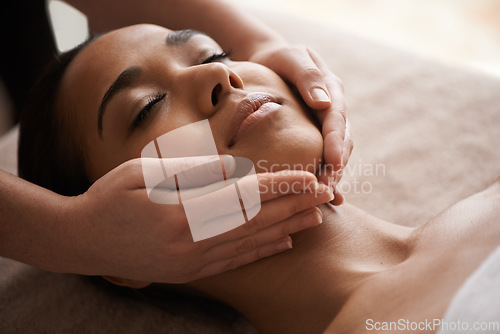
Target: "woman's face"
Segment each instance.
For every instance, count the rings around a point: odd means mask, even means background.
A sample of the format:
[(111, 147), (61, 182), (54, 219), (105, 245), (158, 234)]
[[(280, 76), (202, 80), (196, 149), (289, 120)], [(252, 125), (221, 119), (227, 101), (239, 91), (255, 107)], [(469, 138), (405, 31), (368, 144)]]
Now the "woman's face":
[[(205, 35), (188, 31), (177, 32), (153, 25), (136, 25), (111, 32), (99, 38), (84, 49), (73, 61), (64, 76), (59, 101), (64, 117), (70, 117), (71, 123), (77, 125), (76, 135), (81, 136), (86, 156), (86, 169), (92, 182), (122, 162), (140, 156), (145, 145), (163, 134), (185, 125), (208, 119), (219, 154), (229, 154), (233, 156), (250, 158), (254, 163), (258, 172), (273, 169), (282, 169), (299, 164), (311, 171), (318, 165), (322, 156), (322, 136), (311, 120), (309, 114), (282, 79), (269, 69), (254, 63), (232, 61), (222, 55), (223, 51), (215, 41)], [(251, 117), (245, 118), (254, 109), (264, 102), (269, 102)]]

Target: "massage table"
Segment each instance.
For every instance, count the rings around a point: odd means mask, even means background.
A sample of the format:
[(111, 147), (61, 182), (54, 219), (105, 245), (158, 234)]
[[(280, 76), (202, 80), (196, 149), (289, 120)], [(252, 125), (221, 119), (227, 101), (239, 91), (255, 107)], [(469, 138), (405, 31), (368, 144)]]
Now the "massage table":
[[(310, 45), (323, 57), (336, 75), (342, 78), (355, 142), (355, 147), (341, 185), (347, 201), (380, 218), (410, 226), (418, 226), (456, 202), (483, 189), (500, 175), (500, 79), (470, 70), (454, 67), (343, 31), (282, 14), (259, 12), (260, 18), (285, 36), (290, 42)], [(113, 286), (98, 278), (90, 278), (77, 275), (49, 273), (6, 258), (0, 258), (0, 333), (191, 333), (195, 334), (222, 333), (258, 333), (245, 318), (233, 310), (219, 303), (179, 294), (166, 286), (144, 291), (137, 291)], [(16, 150), (18, 129), (14, 128), (0, 139), (0, 168), (16, 174)]]

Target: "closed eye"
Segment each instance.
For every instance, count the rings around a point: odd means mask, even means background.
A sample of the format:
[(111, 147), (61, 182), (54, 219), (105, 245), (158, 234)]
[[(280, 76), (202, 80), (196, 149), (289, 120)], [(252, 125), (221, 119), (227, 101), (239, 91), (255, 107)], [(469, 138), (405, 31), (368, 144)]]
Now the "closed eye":
[(156, 95), (148, 97), (148, 100), (145, 106), (142, 108), (133, 121), (130, 127), (130, 131), (132, 131), (139, 127), (147, 116), (149, 115), (150, 111), (154, 109), (157, 104), (161, 102), (165, 99), (166, 95), (165, 93), (157, 92)]
[(229, 51), (230, 52), (226, 52), (216, 53), (211, 55), (202, 62), (202, 64), (206, 64), (214, 62), (219, 62), (228, 59), (230, 56), (231, 52)]

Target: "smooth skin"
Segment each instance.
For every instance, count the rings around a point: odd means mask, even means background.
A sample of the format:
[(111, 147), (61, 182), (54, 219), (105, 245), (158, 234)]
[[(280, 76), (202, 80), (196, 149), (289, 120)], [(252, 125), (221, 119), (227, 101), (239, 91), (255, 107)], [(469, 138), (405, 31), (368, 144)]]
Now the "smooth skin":
[[(280, 194), (284, 215), (263, 215), (246, 226), (205, 243), (197, 243), (185, 248), (169, 247), (169, 239), (156, 240), (156, 247), (148, 243), (152, 231), (166, 233), (179, 224), (185, 224), (185, 214), (150, 202), (145, 194), (142, 171), (138, 160), (131, 160), (117, 167), (101, 178), (83, 195), (71, 198), (62, 196), (24, 181), (0, 170), (0, 217), (0, 255), (33, 265), (49, 271), (88, 274), (109, 274), (137, 279), (159, 281), (169, 283), (184, 282), (225, 271), (291, 248), (289, 234), (320, 223), (312, 193), (289, 195), (285, 193)], [(69, 2), (88, 16), (92, 29), (99, 32), (139, 22), (151, 22), (178, 28), (192, 28), (206, 32), (221, 42), (223, 48), (232, 49), (235, 59), (250, 59), (271, 67), (298, 88), (306, 103), (317, 112), (318, 118), (322, 121), (326, 162), (332, 166), (331, 177), (334, 170), (340, 171), (347, 162), (352, 149), (352, 141), (346, 119), (346, 113), (341, 82), (309, 48), (302, 46), (291, 46), (272, 30), (228, 2), (220, 1), (139, 0), (121, 1), (73, 1)], [(281, 182), (296, 183), (297, 176), (274, 174), (261, 178), (261, 186), (277, 177)], [(134, 249), (149, 266), (138, 266), (135, 256), (123, 250)], [(334, 202), (339, 204), (343, 201), (342, 196), (336, 192)], [(96, 227), (113, 231), (113, 235), (104, 233)], [(306, 180), (314, 180), (314, 176), (308, 175)], [(309, 196), (309, 201), (303, 201), (304, 196)], [(297, 202), (308, 204), (298, 206)]]

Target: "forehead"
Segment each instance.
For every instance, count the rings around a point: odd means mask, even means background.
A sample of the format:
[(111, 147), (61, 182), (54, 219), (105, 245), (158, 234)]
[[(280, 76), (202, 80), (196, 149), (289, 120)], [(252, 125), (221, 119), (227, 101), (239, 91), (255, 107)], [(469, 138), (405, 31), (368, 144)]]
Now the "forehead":
[(137, 25), (116, 30), (101, 36), (82, 50), (69, 65), (62, 79), (58, 96), (58, 103), (63, 112), (62, 116), (67, 120), (72, 120), (72, 124), (78, 124), (81, 129), (91, 128), (97, 121), (97, 112), (101, 101), (106, 91), (123, 70), (132, 65), (139, 65), (145, 56), (161, 48), (163, 52), (167, 49), (164, 41), (171, 31), (162, 27), (151, 25)]
[(78, 93), (83, 91), (101, 96), (104, 94), (103, 87), (110, 85), (113, 81), (128, 65), (133, 63), (144, 57), (145, 50), (149, 50), (153, 47), (162, 47), (162, 42), (171, 31), (162, 27), (151, 25), (137, 25), (113, 31), (102, 36), (91, 43), (78, 54), (67, 69), (62, 82), (62, 96), (73, 97), (80, 97)]
[(103, 35), (83, 49), (73, 62), (71, 67), (75, 68), (84, 67), (101, 64), (103, 66), (108, 66), (115, 63), (121, 59), (125, 60), (142, 55), (144, 50), (155, 45), (162, 46), (162, 43), (171, 31), (171, 30), (158, 26), (146, 24), (136, 25), (112, 31)]

